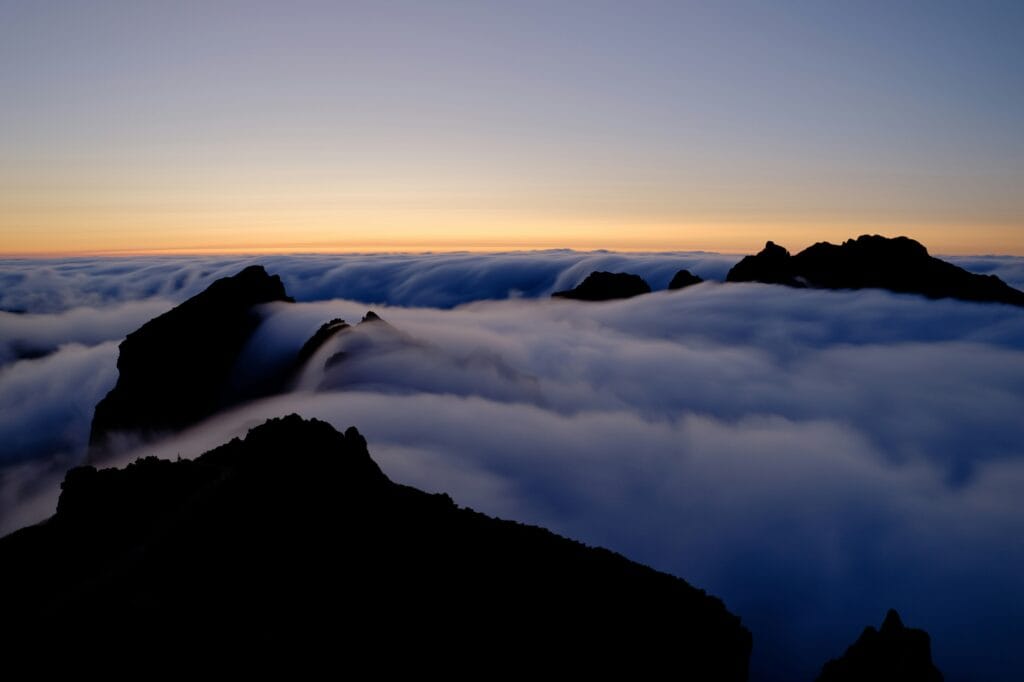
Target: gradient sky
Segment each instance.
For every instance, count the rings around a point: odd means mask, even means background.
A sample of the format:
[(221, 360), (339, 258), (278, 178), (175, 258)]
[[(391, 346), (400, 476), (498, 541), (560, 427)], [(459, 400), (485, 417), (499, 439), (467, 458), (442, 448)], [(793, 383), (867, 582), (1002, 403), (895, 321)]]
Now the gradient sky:
[(838, 240), (866, 232), (915, 236), (936, 253), (1024, 253), (1024, 3), (1016, 2), (470, 2), (0, 2), (0, 254), (198, 250), (261, 251), (549, 248), (756, 250), (769, 238), (796, 250), (820, 239)]

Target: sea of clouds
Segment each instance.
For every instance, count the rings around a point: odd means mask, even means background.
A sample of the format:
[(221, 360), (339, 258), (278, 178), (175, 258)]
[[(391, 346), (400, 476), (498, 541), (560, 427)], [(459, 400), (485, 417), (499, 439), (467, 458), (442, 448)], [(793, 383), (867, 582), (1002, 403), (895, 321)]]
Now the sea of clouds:
[[(117, 341), (146, 320), (251, 262), (262, 262), (301, 303), (264, 305), (261, 325), (235, 371), (241, 381), (293, 354), (321, 323), (337, 316), (357, 323), (370, 304), (391, 326), (364, 325), (334, 338), (309, 362), (293, 391), (227, 412), (173, 438), (116, 457), (112, 465), (146, 454), (192, 457), (271, 417), (294, 412), (362, 430), (377, 461), (393, 480), (452, 495), (457, 502), (485, 512), (541, 525), (673, 573), (723, 598), (755, 634), (753, 680), (812, 679), (819, 667), (895, 606), (909, 624), (930, 631), (937, 660), (949, 680), (1011, 680), (1024, 666), (1024, 507), (1024, 308), (895, 295), (884, 291), (826, 292), (752, 284), (714, 284), (600, 304), (548, 299), (550, 291), (573, 286), (593, 269), (636, 271), (659, 290), (682, 267), (720, 281), (737, 257), (712, 254), (631, 254), (549, 252), (529, 254), (95, 260), (0, 263), (1, 307), (29, 312), (0, 314), (0, 533), (52, 514), (61, 474), (83, 457), (93, 406), (116, 382)], [(985, 257), (961, 261), (1020, 286), (1024, 259)], [(325, 359), (341, 350), (347, 359), (327, 369)]]

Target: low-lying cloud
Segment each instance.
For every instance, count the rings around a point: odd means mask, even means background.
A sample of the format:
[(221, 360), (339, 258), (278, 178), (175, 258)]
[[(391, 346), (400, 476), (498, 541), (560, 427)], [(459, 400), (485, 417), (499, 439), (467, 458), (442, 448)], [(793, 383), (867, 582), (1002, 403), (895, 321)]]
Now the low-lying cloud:
[(72, 343), (91, 346), (107, 341), (119, 341), (149, 320), (169, 310), (174, 304), (158, 297), (138, 301), (131, 301), (98, 308), (79, 307), (56, 313), (46, 314), (16, 314), (0, 311), (0, 367), (20, 359), (41, 357), (56, 351), (60, 346)]
[(653, 253), (578, 252), (565, 250), (545, 252), (406, 254), (359, 254), (231, 257), (154, 257), (57, 260), (0, 260), (0, 310), (51, 313), (82, 306), (97, 307), (128, 301), (156, 298), (179, 302), (203, 290), (214, 280), (234, 274), (250, 264), (263, 264), (268, 271), (281, 276), (290, 295), (301, 301), (347, 299), (379, 304), (449, 308), (471, 301), (545, 297), (555, 291), (573, 287), (594, 270), (624, 270), (644, 276), (654, 289), (664, 289), (678, 269), (687, 268), (707, 279), (723, 280), (729, 268), (738, 260), (738, 256), (699, 252)]
[[(1011, 680), (1024, 663), (1017, 646), (1024, 626), (1024, 509), (1024, 311), (1011, 306), (930, 300), (880, 291), (831, 292), (711, 283), (604, 304), (544, 300), (479, 301), (451, 309), (375, 306), (392, 327), (364, 325), (335, 337), (310, 361), (295, 391), (225, 413), (175, 438), (122, 455), (114, 464), (144, 454), (194, 456), (271, 417), (294, 412), (362, 430), (383, 470), (397, 481), (452, 494), (458, 502), (486, 512), (542, 525), (675, 573), (720, 596), (755, 631), (754, 679), (810, 679), (824, 660), (842, 652), (866, 624), (879, 622), (887, 607), (897, 607), (910, 624), (927, 628), (946, 679)], [(8, 462), (42, 462), (55, 453), (69, 461), (84, 450), (92, 404), (114, 383), (117, 342), (63, 345), (55, 331), (56, 352), (0, 368), (0, 430)], [(359, 321), (368, 305), (349, 299), (263, 306), (264, 320), (239, 364), (243, 377), (289, 357), (328, 318)], [(45, 514), (46, 489), (13, 494), (5, 478), (6, 529)], [(310, 262), (305, 278), (295, 269), (285, 279), (290, 293), (329, 292), (330, 272)], [(112, 306), (104, 338), (143, 309)], [(547, 288), (563, 287), (574, 275), (561, 265)], [(382, 265), (389, 278), (395, 293), (402, 277)], [(462, 297), (463, 283), (454, 282), (448, 302)], [(343, 350), (345, 360), (325, 368), (326, 359)], [(174, 299), (160, 294), (154, 310)], [(295, 292), (288, 278), (307, 283)]]
[(92, 347), (71, 343), (42, 358), (21, 361), (0, 369), (0, 467), (33, 459), (58, 458), (72, 465), (82, 460), (95, 404), (116, 384), (117, 343), (107, 342)]
[[(555, 291), (572, 288), (594, 270), (623, 271), (640, 275), (656, 290), (665, 289), (675, 272), (685, 268), (707, 280), (722, 281), (741, 255), (698, 252), (620, 253), (559, 250), (545, 252), (401, 254), (357, 254), (249, 256), (152, 256), (128, 258), (84, 258), (65, 260), (33, 260), (0, 259), (0, 311), (50, 313), (81, 307), (97, 308), (131, 300), (160, 299), (178, 303), (203, 290), (216, 279), (234, 274), (250, 264), (261, 264), (282, 277), (290, 295), (301, 301), (347, 299), (376, 304), (449, 308), (472, 301), (546, 297)], [(945, 257), (972, 272), (997, 275), (1016, 288), (1024, 289), (1024, 258), (1004, 256)]]

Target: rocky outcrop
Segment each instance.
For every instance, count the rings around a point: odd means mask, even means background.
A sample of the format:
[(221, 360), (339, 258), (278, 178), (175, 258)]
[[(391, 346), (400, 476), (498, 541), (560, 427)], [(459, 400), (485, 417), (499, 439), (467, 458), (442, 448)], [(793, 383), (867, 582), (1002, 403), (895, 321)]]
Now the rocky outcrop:
[(788, 250), (776, 244), (772, 241), (768, 241), (763, 250), (754, 256), (747, 256), (729, 270), (726, 277), (726, 282), (755, 282), (775, 284), (783, 284), (789, 286), (802, 287), (807, 285), (798, 280), (792, 269), (792, 257)]
[(650, 286), (638, 275), (626, 273), (614, 273), (602, 271), (595, 271), (590, 274), (574, 289), (552, 293), (553, 297), (590, 301), (601, 301), (630, 298), (639, 295), (652, 292)]
[(844, 655), (825, 664), (816, 682), (942, 682), (943, 677), (932, 661), (929, 635), (923, 630), (905, 627), (896, 611), (890, 609), (880, 629), (869, 626), (863, 632), (856, 642), (848, 648)]
[(688, 270), (684, 269), (677, 272), (669, 283), (668, 288), (670, 290), (675, 290), (685, 288), (703, 282), (703, 278), (693, 274)]
[(90, 450), (94, 453), (104, 451), (114, 433), (125, 432), (144, 440), (162, 432), (178, 430), (197, 422), (238, 399), (227, 392), (227, 383), (237, 357), (260, 321), (253, 306), (274, 301), (291, 301), (279, 277), (268, 275), (262, 266), (250, 266), (234, 276), (217, 280), (201, 293), (147, 323), (127, 336), (121, 344), (117, 365), (119, 373), (117, 384), (96, 407), (90, 437)]
[(365, 441), (353, 427), (341, 435), (326, 423), (292, 416), (268, 422), (194, 460), (165, 461), (146, 457), (120, 470), (74, 469), (65, 478), (56, 516), (0, 540), (0, 582), (19, 587), (5, 596), (2, 638), (15, 659), (54, 652), (70, 661), (94, 651), (127, 652), (148, 661), (231, 663), (282, 661), (360, 669), (387, 661), (388, 670), (484, 676), (489, 672), (556, 670), (596, 673), (613, 669), (644, 677), (669, 671), (683, 679), (745, 680), (751, 646), (750, 634), (719, 600), (679, 579), (535, 527), (493, 518), (456, 505), (447, 495), (429, 494), (391, 482), (370, 458)]
[(883, 288), (894, 292), (920, 294), (930, 298), (953, 298), (970, 301), (1003, 303), (1024, 306), (1024, 293), (1011, 287), (994, 275), (978, 275), (931, 256), (923, 245), (906, 237), (889, 238), (865, 235), (837, 246), (826, 242), (817, 243), (792, 257), (786, 249), (769, 241), (759, 254), (743, 258), (727, 275), (728, 282), (758, 282), (800, 287), (835, 289)]
[(320, 348), (338, 333), (352, 327), (340, 318), (335, 318), (320, 326), (310, 339), (305, 342), (296, 357), (295, 364), (295, 371), (299, 371), (313, 356)]
[(332, 369), (344, 361), (367, 353), (384, 354), (425, 345), (410, 336), (398, 330), (372, 310), (366, 313), (358, 324), (346, 330), (348, 336), (339, 344), (335, 344), (336, 350), (325, 360), (324, 369)]

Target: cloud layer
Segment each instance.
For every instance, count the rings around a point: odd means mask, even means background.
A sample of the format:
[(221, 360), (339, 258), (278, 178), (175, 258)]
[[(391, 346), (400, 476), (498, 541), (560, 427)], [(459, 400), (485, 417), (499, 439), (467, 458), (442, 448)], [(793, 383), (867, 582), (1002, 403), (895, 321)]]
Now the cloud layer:
[(243, 257), (192, 257), (88, 258), (69, 260), (0, 260), (0, 311), (52, 313), (80, 306), (98, 307), (120, 302), (156, 298), (179, 302), (201, 291), (216, 279), (234, 274), (249, 264), (261, 264), (282, 277), (289, 294), (301, 302), (342, 298), (380, 304), (449, 308), (470, 301), (544, 297), (557, 290), (573, 287), (593, 270), (626, 270), (645, 277), (654, 289), (664, 289), (677, 270), (685, 267), (708, 279), (723, 280), (728, 269), (739, 259), (735, 256), (701, 252), (649, 253), (578, 252), (565, 250), (544, 252), (407, 254), (357, 254)]
[[(721, 281), (741, 256), (700, 252), (640, 253), (552, 251), (493, 254), (455, 253), (425, 254), (365, 254), (227, 257), (182, 256), (123, 258), (85, 258), (66, 260), (0, 259), (0, 311), (51, 313), (82, 306), (95, 308), (123, 302), (156, 298), (179, 302), (201, 291), (217, 278), (231, 275), (256, 262), (282, 276), (289, 294), (301, 301), (347, 299), (379, 304), (449, 308), (472, 301), (544, 297), (555, 291), (573, 287), (594, 270), (626, 271), (641, 275), (656, 290), (665, 289), (674, 273), (683, 267), (708, 280)], [(946, 258), (974, 272), (998, 275), (1012, 286), (1024, 290), (1024, 257), (979, 256)]]
[[(385, 471), (395, 480), (452, 494), (458, 502), (494, 514), (537, 523), (672, 572), (724, 598), (755, 632), (754, 679), (807, 679), (892, 606), (910, 623), (930, 630), (937, 659), (949, 679), (1010, 680), (1024, 664), (1016, 644), (1024, 633), (1024, 509), (1024, 311), (1007, 306), (930, 300), (878, 291), (830, 292), (707, 283), (688, 289), (599, 304), (544, 300), (481, 301), (451, 309), (374, 307), (394, 328), (365, 325), (333, 339), (310, 361), (295, 392), (223, 414), (176, 438), (123, 455), (193, 456), (268, 418), (293, 411), (360, 428)], [(0, 489), (4, 530), (47, 514), (55, 492), (31, 475), (47, 461), (73, 462), (84, 446), (92, 406), (115, 379), (116, 339), (151, 309), (113, 297), (101, 303), (94, 331), (81, 327), (82, 310), (44, 316), (18, 315), (26, 329), (0, 337), (7, 346), (30, 331), (57, 350), (0, 368), (0, 454), (9, 465)], [(293, 290), (314, 302), (264, 306), (265, 319), (237, 368), (243, 376), (296, 351), (321, 323), (336, 316), (356, 322), (368, 306), (349, 300), (320, 300), (341, 283), (361, 281), (370, 291), (373, 273), (387, 272), (393, 296), (414, 296), (398, 285), (410, 277), (423, 292), (448, 277), (456, 280), (429, 296), (450, 302), (487, 287), (467, 287), (461, 277), (486, 259), (477, 257), (441, 268), (393, 272), (399, 256), (355, 276), (295, 258), (285, 280), (306, 283)], [(555, 252), (546, 286), (556, 288), (596, 267)], [(157, 287), (145, 303), (159, 313), (192, 285), (171, 292)], [(347, 359), (326, 369), (325, 360), (341, 350)], [(649, 261), (670, 276), (680, 265)]]

